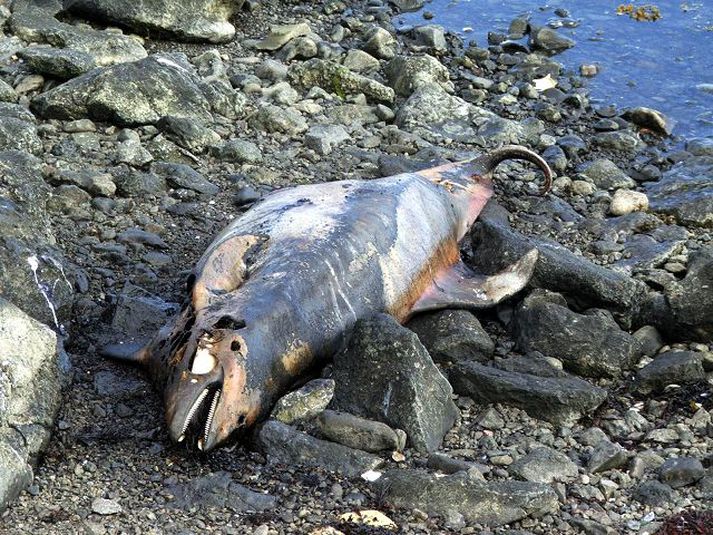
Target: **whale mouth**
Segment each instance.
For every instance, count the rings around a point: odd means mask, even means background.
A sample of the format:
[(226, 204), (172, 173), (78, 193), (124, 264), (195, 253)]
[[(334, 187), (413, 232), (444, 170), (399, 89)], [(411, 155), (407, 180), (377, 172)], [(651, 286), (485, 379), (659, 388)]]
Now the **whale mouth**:
[(216, 386), (210, 386), (201, 391), (201, 392), (193, 403), (187, 414), (177, 441), (180, 443), (186, 441), (191, 444), (195, 443), (196, 447), (201, 451), (205, 451), (205, 447), (209, 440), (210, 435), (215, 414), (222, 392), (220, 388)]

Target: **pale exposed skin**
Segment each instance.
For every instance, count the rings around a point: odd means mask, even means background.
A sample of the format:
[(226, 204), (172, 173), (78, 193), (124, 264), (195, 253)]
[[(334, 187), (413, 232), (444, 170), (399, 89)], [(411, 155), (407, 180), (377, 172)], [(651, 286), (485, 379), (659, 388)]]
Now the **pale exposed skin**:
[(209, 450), (267, 415), (275, 402), (308, 369), (328, 360), (342, 345), (356, 320), (386, 311), (402, 322), (416, 312), (448, 307), (479, 308), (490, 306), (524, 288), (531, 275), (537, 256), (533, 250), (506, 271), (492, 277), (476, 276), (460, 261), (459, 244), (492, 193), (489, 175), (502, 159), (525, 159), (538, 165), (546, 175), (545, 191), (551, 180), (550, 168), (539, 156), (521, 147), (506, 147), (479, 159), (370, 181), (352, 180), (287, 188), (267, 196), (227, 227), (212, 243), (195, 268), (190, 287), (190, 300), (182, 312), (136, 355), (164, 391), (169, 432), (174, 440), (194, 439), (199, 449)]

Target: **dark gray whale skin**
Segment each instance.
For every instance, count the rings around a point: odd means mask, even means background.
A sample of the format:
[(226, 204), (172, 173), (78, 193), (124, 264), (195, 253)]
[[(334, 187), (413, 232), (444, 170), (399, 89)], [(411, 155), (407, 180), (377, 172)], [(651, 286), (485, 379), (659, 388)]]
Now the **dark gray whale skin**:
[(200, 450), (210, 450), (239, 430), (252, 425), (268, 414), (276, 400), (308, 369), (330, 358), (340, 347), (356, 320), (386, 311), (402, 322), (415, 312), (448, 306), (474, 308), (490, 306), (520, 290), (530, 278), (537, 254), (534, 250), (501, 274), (489, 277), (476, 276), (460, 260), (459, 243), (492, 193), (490, 173), (505, 159), (523, 159), (535, 163), (546, 174), (545, 190), (549, 188), (551, 173), (545, 161), (524, 147), (507, 146), (474, 160), (373, 180), (349, 180), (289, 188), (270, 194), (223, 230), (202, 256), (189, 281), (189, 299), (181, 312), (132, 358), (145, 365), (159, 388), (163, 389), (170, 436), (180, 442), (190, 435)]

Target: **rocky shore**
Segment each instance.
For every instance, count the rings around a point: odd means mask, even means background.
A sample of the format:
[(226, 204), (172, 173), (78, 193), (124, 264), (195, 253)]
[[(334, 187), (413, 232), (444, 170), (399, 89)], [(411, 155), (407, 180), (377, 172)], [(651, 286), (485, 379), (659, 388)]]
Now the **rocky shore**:
[[(412, 2), (226, 2), (188, 0), (175, 12), (159, 2), (0, 0), (0, 512), (0, 533), (255, 533), (463, 533), (682, 533), (674, 525), (713, 525), (708, 508), (713, 499), (713, 137), (671, 141), (667, 120), (652, 108), (619, 109), (589, 100), (584, 78), (592, 66), (568, 73), (555, 54), (576, 44), (552, 29), (532, 27), (526, 18), (513, 19), (508, 34), (491, 33), (487, 43), (470, 44), (432, 24), (395, 30), (391, 17)], [(530, 287), (515, 298), (485, 313), (450, 310), (418, 316), (404, 327), (383, 314), (360, 322), (335, 361), (277, 404), (271, 419), (238, 444), (205, 456), (168, 441), (160, 397), (139, 371), (103, 358), (107, 353), (142, 342), (174, 313), (184, 297), (186, 276), (213, 236), (264, 194), (286, 186), (349, 178), (372, 179), (464, 159), (512, 142), (541, 152), (557, 174), (551, 194), (538, 196), (539, 174), (528, 166), (510, 163), (496, 173), (496, 193), (463, 245), (463, 257), (477, 271), (494, 273), (534, 246), (541, 252)]]

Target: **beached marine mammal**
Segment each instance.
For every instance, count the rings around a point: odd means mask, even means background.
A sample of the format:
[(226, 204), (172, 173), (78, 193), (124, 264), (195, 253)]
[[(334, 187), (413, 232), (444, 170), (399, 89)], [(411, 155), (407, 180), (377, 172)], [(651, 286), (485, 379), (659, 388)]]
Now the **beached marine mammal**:
[(534, 249), (501, 274), (487, 277), (474, 274), (460, 259), (459, 244), (492, 194), (491, 173), (506, 158), (532, 161), (545, 173), (545, 192), (551, 184), (551, 171), (543, 158), (523, 147), (507, 146), (470, 161), (373, 180), (349, 180), (287, 188), (270, 194), (229, 225), (206, 250), (189, 281), (189, 299), (182, 312), (133, 358), (146, 366), (163, 392), (170, 435), (175, 441), (195, 440), (199, 449), (210, 450), (239, 429), (249, 426), (268, 414), (274, 403), (307, 369), (332, 357), (357, 319), (386, 311), (402, 322), (416, 312), (447, 307), (480, 308), (490, 306), (524, 288), (532, 273), (538, 253)]

